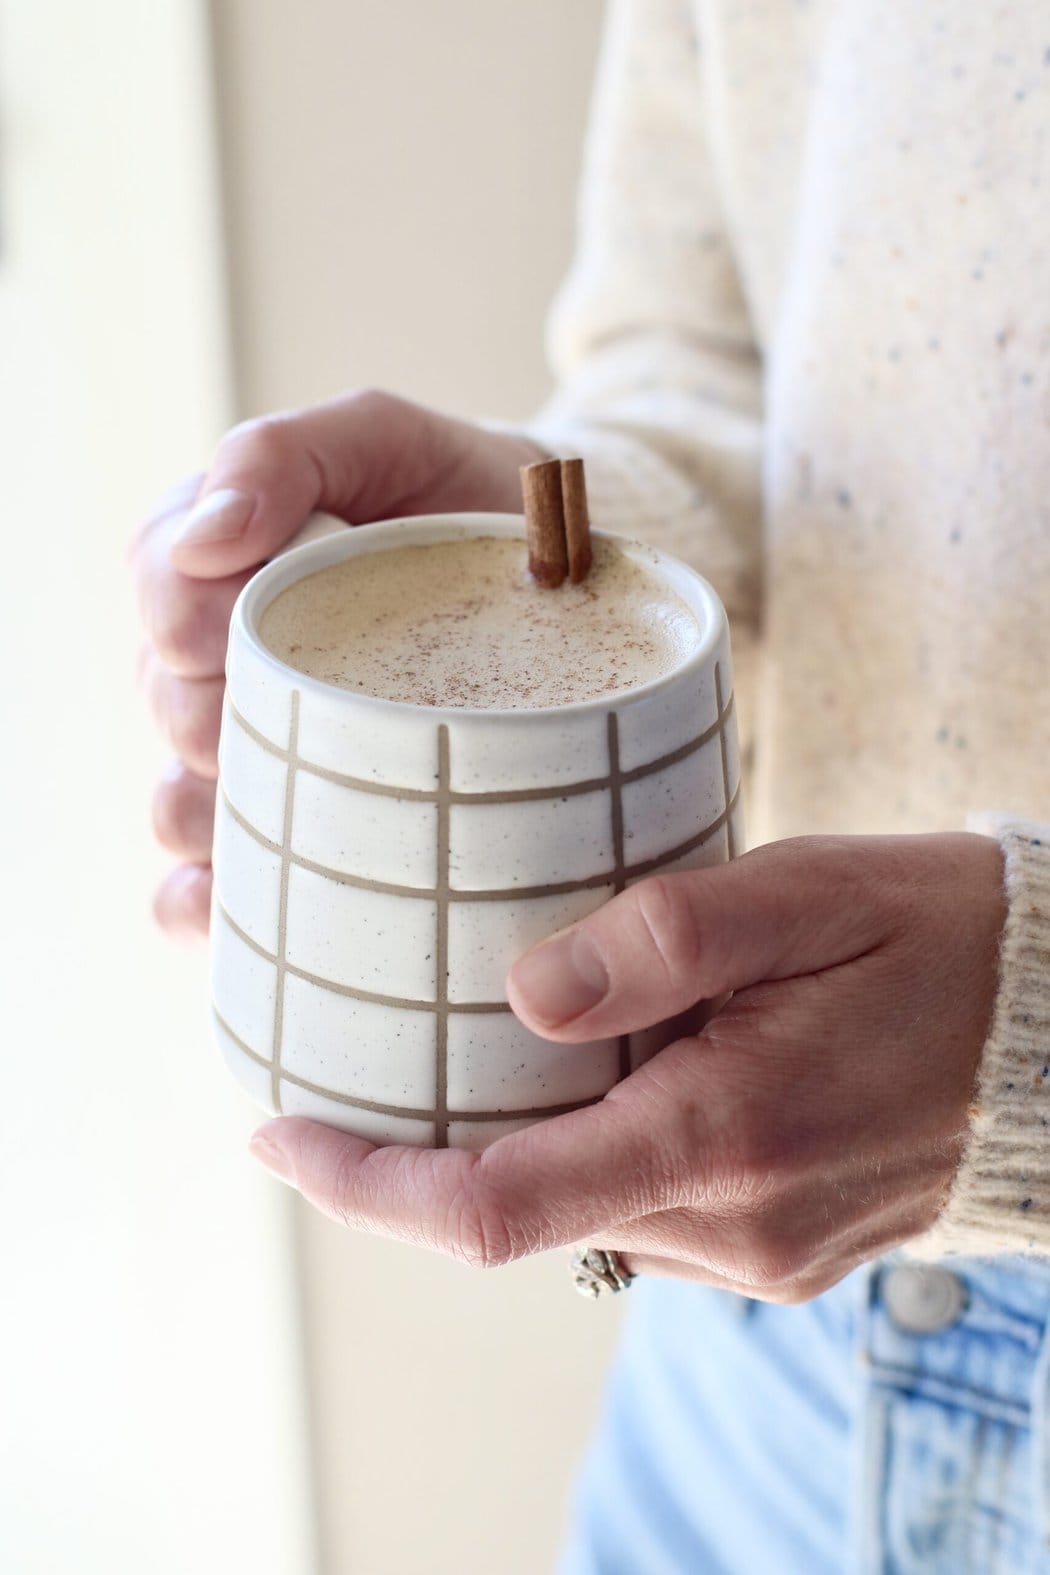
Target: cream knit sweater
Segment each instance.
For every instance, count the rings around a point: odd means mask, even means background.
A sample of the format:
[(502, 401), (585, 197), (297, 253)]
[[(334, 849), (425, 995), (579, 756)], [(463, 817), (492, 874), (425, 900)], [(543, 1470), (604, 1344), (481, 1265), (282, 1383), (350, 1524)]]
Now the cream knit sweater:
[(594, 522), (667, 546), (711, 577), (731, 613), (743, 718), (755, 746), (749, 817), (754, 841), (808, 832), (899, 832), (971, 827), (999, 834), (1006, 850), (1010, 906), (995, 1019), (984, 1055), (971, 1140), (945, 1214), (921, 1251), (1050, 1252), (1050, 824), (1050, 714), (1050, 16), (1034, 1), (894, 0), (613, 0), (586, 157), (578, 256), (551, 318), (551, 349), (560, 391), (530, 429), (551, 452), (586, 456)]

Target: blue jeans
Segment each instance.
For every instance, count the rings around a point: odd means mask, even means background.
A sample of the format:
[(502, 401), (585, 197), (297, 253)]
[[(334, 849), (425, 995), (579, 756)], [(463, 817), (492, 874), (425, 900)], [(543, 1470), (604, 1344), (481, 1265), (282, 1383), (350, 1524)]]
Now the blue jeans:
[(641, 1279), (629, 1290), (625, 1335), (606, 1398), (603, 1420), (581, 1479), (562, 1575), (936, 1575), (1025, 1575), (1050, 1571), (1050, 1264), (1018, 1260), (947, 1261), (966, 1293), (959, 1320), (935, 1333), (910, 1333), (894, 1318), (887, 1277), (899, 1259), (864, 1267), (812, 1304), (779, 1308), (676, 1281)]

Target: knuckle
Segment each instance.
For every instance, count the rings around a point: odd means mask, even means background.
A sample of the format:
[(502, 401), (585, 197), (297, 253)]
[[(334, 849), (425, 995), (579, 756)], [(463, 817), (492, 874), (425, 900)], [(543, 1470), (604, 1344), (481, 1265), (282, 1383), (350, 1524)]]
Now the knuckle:
[(184, 865), (176, 869), (161, 883), (154, 896), (153, 907), (154, 918), (161, 930), (175, 936), (206, 935), (209, 927), (209, 909), (211, 890), (211, 872), (208, 866)]
[(635, 907), (643, 932), (643, 939), (671, 982), (680, 982), (682, 976), (691, 974), (697, 966), (699, 949), (691, 904), (687, 887), (683, 880), (674, 876), (656, 876), (642, 882), (635, 890)]
[(737, 1114), (733, 1139), (734, 1162), (745, 1191), (750, 1196), (763, 1195), (775, 1185), (775, 1180), (791, 1157), (786, 1136), (766, 1110), (753, 1110), (742, 1104)]
[(733, 1134), (731, 1155), (725, 1168), (731, 1180), (726, 1189), (728, 1201), (753, 1221), (772, 1208), (783, 1195), (789, 1174), (796, 1168), (785, 1142), (772, 1128), (772, 1124), (767, 1119), (743, 1123), (744, 1131)]
[(151, 807), (151, 817), (154, 836), (161, 846), (170, 851), (178, 851), (186, 842), (186, 814), (183, 796), (177, 783), (173, 781), (162, 781), (155, 790)]
[(363, 412), (371, 416), (383, 417), (393, 413), (404, 406), (404, 401), (397, 396), (383, 389), (371, 386), (366, 386), (352, 390), (350, 400)]
[(452, 1257), (472, 1268), (488, 1269), (506, 1266), (519, 1256), (505, 1215), (494, 1199), (482, 1193), (468, 1196), (461, 1193), (451, 1207), (447, 1233)]
[(178, 855), (199, 855), (210, 843), (214, 812), (202, 796), (207, 791), (201, 783), (179, 770), (164, 777), (156, 786), (151, 807), (151, 816), (154, 835), (159, 844), (167, 850)]
[(829, 1275), (806, 1281), (793, 1280), (777, 1287), (775, 1294), (767, 1299), (776, 1301), (779, 1305), (794, 1306), (802, 1305), (815, 1299), (831, 1288), (837, 1282), (834, 1276)]
[(299, 453), (301, 446), (298, 436), (295, 412), (281, 411), (250, 419), (236, 425), (222, 439), (216, 457), (216, 463), (231, 461), (238, 465), (258, 463), (268, 468), (279, 468)]
[(193, 766), (213, 771), (217, 762), (219, 726), (219, 711), (214, 696), (190, 683), (176, 680), (170, 689), (169, 708), (169, 727), (172, 744), (180, 757)]
[(739, 1244), (741, 1277), (764, 1293), (789, 1294), (792, 1288), (809, 1281), (814, 1272), (814, 1259), (821, 1253), (822, 1245), (800, 1221), (798, 1204), (782, 1193), (747, 1211), (737, 1225), (736, 1233)]
[(174, 928), (174, 919), (171, 909), (171, 905), (165, 885), (162, 885), (155, 890), (152, 901), (152, 914), (155, 925), (165, 934)]
[(823, 914), (834, 918), (837, 927), (847, 918), (858, 949), (873, 944), (893, 918), (901, 892), (913, 877), (914, 863), (907, 850), (891, 837), (879, 840), (877, 858), (873, 859), (874, 845), (868, 838), (830, 834), (810, 834), (754, 850), (780, 887), (785, 908), (791, 909), (797, 891), (820, 889)]
[(747, 1269), (749, 1283), (765, 1291), (782, 1291), (792, 1285), (806, 1265), (804, 1255), (796, 1245), (785, 1239), (784, 1234), (770, 1218), (751, 1222), (747, 1234)]
[(159, 598), (154, 610), (151, 632), (153, 644), (162, 663), (176, 673), (192, 674), (204, 660), (211, 642), (211, 630), (203, 602), (184, 591), (174, 592)]

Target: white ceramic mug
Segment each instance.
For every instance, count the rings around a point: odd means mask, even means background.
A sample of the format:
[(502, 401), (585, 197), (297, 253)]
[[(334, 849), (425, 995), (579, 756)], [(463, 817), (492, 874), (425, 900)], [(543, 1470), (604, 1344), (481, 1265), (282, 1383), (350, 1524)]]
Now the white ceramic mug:
[(309, 1116), (376, 1142), (479, 1148), (512, 1130), (593, 1102), (670, 1037), (670, 1029), (581, 1045), (555, 1045), (527, 1031), (509, 1011), (503, 982), (511, 962), (532, 944), (592, 911), (630, 883), (658, 870), (680, 870), (722, 862), (742, 846), (728, 621), (715, 592), (692, 568), (646, 546), (622, 542), (623, 551), (663, 579), (688, 604), (700, 626), (699, 646), (676, 671), (630, 690), (569, 706), (509, 711), (436, 708), (361, 695), (302, 675), (280, 662), (258, 638), (260, 613), (290, 583), (351, 556), (421, 543), (478, 536), (523, 536), (523, 522), (514, 516), (470, 514), (399, 520), (339, 532), (289, 552), (260, 570), (238, 598), (231, 623), (214, 854), (212, 997), (215, 1031), (224, 1056), (248, 1092), (269, 1111)]

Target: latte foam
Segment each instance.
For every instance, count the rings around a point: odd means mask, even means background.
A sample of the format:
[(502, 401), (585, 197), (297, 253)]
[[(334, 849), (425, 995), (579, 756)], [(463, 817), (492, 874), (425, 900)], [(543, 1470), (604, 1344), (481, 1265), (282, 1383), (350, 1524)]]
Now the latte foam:
[(595, 539), (593, 568), (584, 583), (541, 590), (529, 576), (523, 539), (477, 537), (364, 553), (303, 578), (278, 595), (260, 616), (260, 636), (276, 657), (299, 672), (340, 687), (400, 702), (481, 709), (524, 709), (566, 705), (637, 687), (674, 670), (697, 648), (701, 632), (696, 616), (664, 581), (607, 540)]

